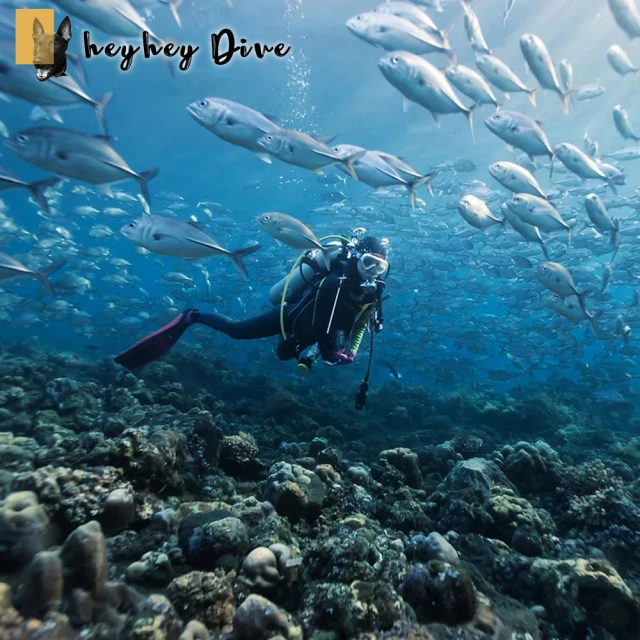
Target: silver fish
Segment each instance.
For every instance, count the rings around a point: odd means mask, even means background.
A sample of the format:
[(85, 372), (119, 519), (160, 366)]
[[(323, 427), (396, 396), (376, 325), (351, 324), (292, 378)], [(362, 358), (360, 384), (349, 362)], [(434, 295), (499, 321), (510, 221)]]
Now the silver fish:
[(54, 297), (55, 293), (48, 280), (49, 276), (64, 266), (66, 261), (62, 260), (56, 261), (46, 268), (36, 271), (29, 269), (18, 260), (4, 253), (0, 252), (0, 281), (21, 277), (29, 276), (38, 280), (44, 289), (47, 295)]
[(633, 130), (630, 123), (628, 114), (622, 105), (616, 105), (613, 110), (613, 117), (616, 128), (624, 139), (631, 139), (637, 142), (640, 141), (640, 138)]
[(145, 200), (150, 204), (150, 196), (147, 183), (158, 174), (157, 168), (136, 174), (110, 144), (112, 139), (105, 136), (90, 136), (79, 132), (61, 128), (43, 127), (34, 127), (17, 132), (5, 141), (5, 146), (14, 153), (28, 162), (58, 175), (76, 179), (103, 187), (107, 193), (111, 193), (108, 185), (130, 178), (135, 179), (139, 184)]
[(218, 255), (224, 255), (230, 259), (244, 278), (248, 280), (248, 275), (242, 258), (252, 254), (260, 249), (260, 244), (233, 251), (229, 251), (217, 243), (204, 229), (204, 225), (196, 222), (190, 222), (154, 215), (150, 215), (131, 221), (120, 229), (122, 235), (137, 245), (151, 252), (189, 261), (205, 259)]

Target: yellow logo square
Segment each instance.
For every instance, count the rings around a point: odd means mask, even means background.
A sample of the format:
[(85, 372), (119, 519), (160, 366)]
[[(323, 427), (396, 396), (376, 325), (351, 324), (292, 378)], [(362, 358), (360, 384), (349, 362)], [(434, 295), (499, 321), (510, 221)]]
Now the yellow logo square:
[[(16, 45), (16, 64), (33, 64), (34, 54), (33, 26), (35, 18), (39, 20), (47, 34), (51, 34), (55, 33), (55, 28), (54, 24), (55, 18), (53, 9), (16, 9), (16, 37), (15, 41)], [(50, 56), (47, 52), (47, 57), (46, 64), (54, 64), (54, 50), (52, 41), (51, 46)]]

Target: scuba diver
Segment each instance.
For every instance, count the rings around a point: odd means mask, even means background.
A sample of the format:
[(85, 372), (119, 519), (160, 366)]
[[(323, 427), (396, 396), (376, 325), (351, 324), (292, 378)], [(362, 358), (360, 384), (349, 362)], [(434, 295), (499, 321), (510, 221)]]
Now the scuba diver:
[(387, 261), (387, 244), (373, 237), (354, 238), (349, 242), (346, 238), (330, 236), (337, 239), (323, 245), (330, 260), (328, 269), (322, 252), (318, 249), (306, 252), (297, 260), (291, 272), (270, 290), (269, 298), (274, 308), (261, 315), (244, 320), (235, 321), (219, 313), (207, 313), (194, 309), (187, 309), (166, 326), (143, 339), (116, 357), (116, 362), (132, 370), (145, 366), (166, 354), (191, 325), (200, 324), (221, 332), (236, 340), (252, 340), (281, 335), (276, 352), (279, 358), (285, 361), (297, 358), (299, 371), (307, 372), (318, 357), (327, 365), (345, 365), (353, 363), (367, 328), (371, 333), (371, 341), (373, 346), (373, 334), (383, 330), (382, 302), (389, 265)]

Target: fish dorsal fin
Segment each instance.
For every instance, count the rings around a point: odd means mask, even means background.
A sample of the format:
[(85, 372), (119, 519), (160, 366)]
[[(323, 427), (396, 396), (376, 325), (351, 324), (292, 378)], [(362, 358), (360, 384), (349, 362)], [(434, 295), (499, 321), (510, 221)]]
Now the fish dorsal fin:
[(325, 136), (320, 136), (312, 135), (312, 136), (315, 140), (324, 144), (329, 144), (337, 138), (337, 135)]
[(203, 230), (206, 226), (206, 223), (194, 221), (187, 221), (187, 224), (199, 230)]
[(269, 114), (263, 113), (262, 115), (269, 120), (280, 127), (281, 123), (280, 119), (274, 116)]
[(95, 135), (94, 138), (110, 143), (113, 143), (117, 141), (117, 138), (107, 135)]
[(536, 123), (539, 127), (544, 128), (544, 123), (542, 121), (536, 120)]

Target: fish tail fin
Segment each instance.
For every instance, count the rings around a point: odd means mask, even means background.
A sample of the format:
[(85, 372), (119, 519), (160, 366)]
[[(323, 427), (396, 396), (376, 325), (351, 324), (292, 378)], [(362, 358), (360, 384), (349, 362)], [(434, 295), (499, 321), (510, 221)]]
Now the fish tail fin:
[(553, 175), (554, 164), (555, 162), (556, 156), (555, 151), (553, 154), (552, 152), (550, 163), (550, 171), (549, 178), (552, 179)]
[(572, 99), (576, 92), (571, 90), (561, 94), (561, 99), (563, 111), (567, 116), (570, 112), (570, 107)]
[(331, 271), (331, 249), (324, 247), (323, 246), (321, 251), (323, 258), (327, 271)]
[[(175, 78), (175, 71), (171, 62), (171, 58), (166, 55), (162, 57), (163, 62), (167, 68), (172, 78)], [(170, 43), (177, 43), (178, 41), (177, 39), (165, 40), (153, 35), (149, 37), (162, 47), (164, 47)]]
[(240, 274), (242, 275), (245, 280), (250, 280), (245, 266), (242, 260), (242, 258), (252, 254), (261, 249), (261, 245), (254, 245), (252, 246), (243, 248), (229, 253), (229, 256), (232, 261)]
[(496, 112), (500, 111), (500, 110), (503, 106), (503, 104), (501, 103), (495, 102)]
[(458, 62), (457, 54), (454, 51), (450, 50), (446, 54), (449, 61), (450, 65), (455, 66), (457, 66)]
[(595, 314), (587, 314), (588, 321), (592, 332), (597, 339), (599, 336), (597, 324), (597, 321), (602, 312), (599, 312)]
[[(613, 220), (614, 229), (611, 234), (610, 243), (615, 249), (617, 254), (619, 239), (619, 235), (621, 223), (620, 218), (615, 217)], [(614, 256), (615, 258), (615, 253)]]
[(139, 184), (144, 198), (147, 204), (151, 204), (150, 194), (148, 188), (148, 182), (157, 176), (159, 172), (159, 168), (155, 168), (142, 172), (137, 176), (137, 180)]
[(547, 245), (544, 240), (541, 240), (540, 243), (543, 253), (544, 256), (547, 261), (550, 261), (550, 256), (549, 251)]
[(354, 180), (359, 181), (357, 173), (354, 167), (354, 163), (361, 158), (366, 154), (366, 150), (363, 150), (351, 155), (346, 158), (340, 162), (345, 168), (349, 174)]
[(56, 176), (54, 176), (28, 184), (27, 187), (36, 202), (45, 213), (49, 213), (49, 205), (44, 193), (47, 188), (54, 186), (60, 183), (62, 179)]
[(608, 179), (610, 180), (607, 180), (608, 185), (612, 192), (617, 196), (618, 194), (617, 188), (613, 179)]
[(527, 91), (528, 97), (530, 102), (533, 107), (537, 107), (537, 94), (541, 91), (540, 87), (535, 89), (529, 90)]
[(54, 262), (50, 265), (38, 271), (34, 272), (34, 275), (43, 287), (47, 295), (54, 297), (56, 295), (48, 278), (54, 273), (60, 269), (66, 264), (66, 260), (61, 259)]
[(477, 102), (476, 104), (471, 106), (465, 114), (468, 120), (469, 125), (471, 133), (472, 140), (475, 144), (475, 134), (473, 120), (473, 115), (475, 110), (478, 106)]
[(93, 106), (96, 114), (96, 117), (98, 121), (99, 127), (103, 134), (107, 134), (107, 128), (105, 119), (104, 114), (104, 110), (107, 105), (112, 99), (115, 93), (109, 92), (96, 100)]
[(168, 6), (176, 22), (181, 29), (182, 27), (181, 19), (178, 10), (183, 3), (183, 0), (161, 0), (159, 1)]
[(440, 171), (436, 169), (412, 182), (408, 185), (410, 193), (410, 198), (412, 209), (415, 210), (416, 198), (416, 190), (425, 185), (433, 198), (434, 194), (432, 182), (439, 172)]
[(87, 75), (85, 70), (81, 62), (81, 58), (78, 54), (66, 52), (67, 59), (71, 62), (77, 73), (82, 83), (86, 86), (89, 84)]

